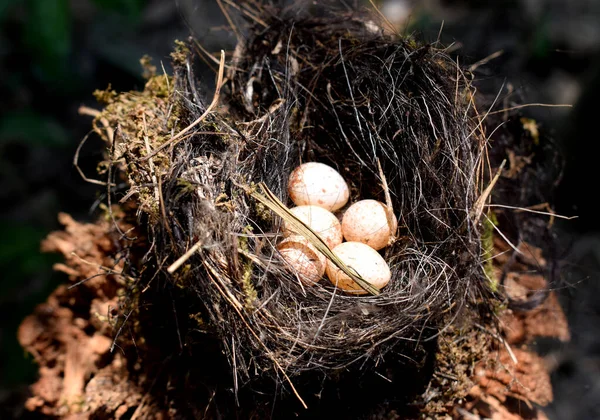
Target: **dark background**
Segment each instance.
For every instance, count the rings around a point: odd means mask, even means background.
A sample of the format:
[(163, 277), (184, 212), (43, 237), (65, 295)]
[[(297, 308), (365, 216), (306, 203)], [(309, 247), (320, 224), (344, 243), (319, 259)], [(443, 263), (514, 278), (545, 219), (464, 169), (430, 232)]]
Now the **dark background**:
[[(90, 118), (76, 113), (81, 104), (97, 108), (91, 92), (112, 85), (117, 91), (143, 88), (139, 60), (145, 53), (154, 58), (154, 64), (169, 71), (169, 54), (175, 39), (184, 39), (192, 32), (208, 50), (232, 49), (234, 39), (223, 27), (226, 23), (214, 0), (0, 0), (0, 238), (0, 405), (18, 407), (26, 387), (35, 377), (36, 368), (18, 345), (15, 335), (19, 322), (65, 278), (50, 269), (56, 256), (39, 254), (39, 241), (58, 227), (56, 216), (59, 211), (71, 213), (77, 220), (92, 220), (102, 192), (80, 178), (71, 163), (76, 147), (90, 129)], [(597, 213), (600, 145), (598, 108), (595, 102), (600, 95), (600, 0), (519, 0), (507, 1), (432, 0), (415, 2), (391, 0), (376, 2), (402, 32), (417, 32), (428, 42), (439, 40), (453, 49), (467, 65), (500, 51), (504, 53), (476, 71), (482, 89), (493, 98), (499, 91), (501, 100), (529, 103), (575, 104), (574, 108), (531, 107), (523, 109), (523, 115), (537, 119), (541, 127), (558, 142), (567, 161), (563, 182), (555, 197), (555, 208), (563, 215), (579, 215), (579, 219), (558, 225), (559, 241), (568, 252), (561, 270), (560, 292), (571, 323), (574, 338), (570, 344), (539, 343), (549, 361), (555, 363), (555, 403), (546, 411), (552, 419), (600, 419), (600, 266), (600, 217)], [(104, 147), (93, 135), (82, 153), (80, 163), (87, 174), (93, 174)], [(206, 73), (206, 83), (213, 84), (211, 73)]]

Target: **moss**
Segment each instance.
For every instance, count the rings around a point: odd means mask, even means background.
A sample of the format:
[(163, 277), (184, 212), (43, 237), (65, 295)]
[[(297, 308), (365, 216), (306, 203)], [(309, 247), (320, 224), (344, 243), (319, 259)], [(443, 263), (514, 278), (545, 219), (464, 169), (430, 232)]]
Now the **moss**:
[(472, 379), (475, 365), (488, 354), (490, 347), (490, 336), (473, 327), (461, 328), (452, 326), (440, 335), (438, 352), (436, 354), (436, 370), (428, 388), (428, 394), (437, 394), (436, 399), (426, 400), (420, 411), (431, 418), (443, 418), (453, 411), (469, 393), (473, 385)]
[(265, 206), (261, 203), (260, 202), (256, 202), (255, 207), (256, 216), (261, 220), (265, 222), (269, 223), (272, 221), (273, 215), (272, 217), (272, 212)]
[(522, 117), (520, 121), (524, 130), (529, 133), (533, 141), (533, 145), (539, 145), (539, 128), (537, 122), (533, 119)]
[(151, 95), (156, 97), (163, 98), (168, 98), (171, 93), (171, 87), (174, 81), (172, 77), (165, 74), (161, 75), (150, 77), (147, 82), (145, 87), (145, 91)]
[[(147, 80), (143, 91), (117, 93), (109, 87), (103, 91), (97, 91), (93, 94), (99, 102), (105, 105), (104, 110), (93, 120), (94, 130), (111, 146), (112, 156), (103, 165), (107, 167), (112, 164), (125, 173), (132, 191), (138, 195), (141, 210), (149, 215), (154, 222), (158, 219), (160, 209), (154, 187), (146, 187), (153, 184), (168, 172), (170, 165), (169, 156), (161, 152), (152, 155), (152, 166), (149, 166), (147, 160), (139, 159), (149, 156), (149, 151), (154, 151), (170, 139), (177, 124), (170, 123), (172, 116), (170, 102), (175, 83), (174, 78), (165, 74), (157, 75), (155, 67), (151, 65), (148, 57), (143, 57), (141, 61)], [(118, 131), (111, 132), (108, 128), (120, 127)]]
[(140, 63), (143, 69), (143, 71), (142, 75), (145, 79), (149, 79), (154, 76), (156, 76), (156, 72), (157, 70), (156, 66), (152, 64), (152, 59), (149, 55), (145, 55), (140, 59)]
[(201, 313), (192, 313), (194, 314), (189, 314), (189, 319), (193, 320), (201, 331), (204, 331), (208, 329), (206, 323), (202, 317)]
[(493, 241), (495, 226), (498, 226), (498, 220), (493, 212), (489, 211), (483, 222), (483, 231), (481, 236), (481, 240), (483, 252), (484, 272), (489, 282), (491, 288), (493, 292), (496, 292), (498, 288), (498, 279), (496, 278), (493, 261), (493, 252), (494, 246)]
[(245, 301), (246, 309), (251, 310), (255, 308), (255, 303), (258, 299), (257, 293), (252, 282), (253, 266), (252, 261), (248, 260), (243, 266), (243, 271), (242, 282), (243, 290), (245, 297)]
[(176, 271), (174, 273), (170, 274), (172, 283), (179, 289), (184, 290), (189, 286), (190, 273), (192, 272), (192, 264), (184, 264)]
[(175, 50), (171, 53), (171, 57), (175, 65), (184, 65), (186, 62), (190, 54), (189, 46), (185, 41), (175, 40)]
[(94, 98), (101, 104), (106, 105), (111, 104), (118, 95), (116, 91), (112, 89), (110, 83), (107, 88), (105, 90), (101, 90), (97, 89), (93, 93)]
[[(252, 282), (253, 274), (253, 262), (248, 258), (247, 261), (243, 264), (242, 287), (245, 298), (246, 309), (250, 310), (254, 309), (256, 300), (258, 302), (258, 295)], [(247, 237), (242, 235), (238, 239), (239, 248), (245, 253), (249, 253), (248, 242)], [(243, 231), (244, 234), (250, 234), (254, 229), (250, 226), (246, 226)]]
[(193, 194), (196, 190), (197, 186), (191, 182), (187, 180), (182, 178), (177, 178), (177, 185), (178, 189), (174, 198), (176, 202), (188, 196)]

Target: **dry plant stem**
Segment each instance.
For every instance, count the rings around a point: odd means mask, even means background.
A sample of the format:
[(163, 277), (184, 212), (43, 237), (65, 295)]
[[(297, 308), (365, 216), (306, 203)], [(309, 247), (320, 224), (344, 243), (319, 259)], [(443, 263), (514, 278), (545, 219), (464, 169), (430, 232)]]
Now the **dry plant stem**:
[(571, 108), (574, 106), (571, 104), (556, 104), (534, 103), (530, 103), (528, 104), (524, 104), (511, 107), (502, 109), (500, 110), (489, 112), (485, 115), (492, 115), (505, 112), (511, 111), (528, 107), (556, 107)]
[(566, 216), (555, 213), (551, 211), (546, 212), (537, 210), (534, 208), (548, 208), (548, 203), (542, 203), (542, 204), (529, 207), (519, 207), (497, 204), (487, 204), (484, 206), (491, 208), (497, 208), (510, 209), (514, 210), (518, 212), (526, 212), (543, 215), (549, 216), (553, 218), (558, 218), (566, 220), (572, 220), (577, 218), (580, 216)]
[(128, 281), (135, 281), (135, 278), (132, 277), (125, 274), (124, 273), (115, 271), (115, 270), (105, 266), (95, 263), (88, 261), (85, 259), (81, 257), (76, 253), (71, 251), (71, 255), (75, 257), (84, 264), (92, 266), (104, 271), (106, 272), (103, 274), (108, 274), (121, 276), (127, 280)]
[[(88, 107), (84, 106), (80, 106), (77, 112), (81, 115), (86, 115), (91, 116), (95, 118), (101, 114), (98, 110)], [(114, 139), (114, 129), (110, 125), (106, 118), (102, 117), (100, 120), (103, 125), (110, 143), (112, 143)]]
[(172, 274), (178, 269), (196, 252), (201, 248), (204, 242), (201, 240), (195, 244), (184, 254), (180, 257), (172, 264), (168, 267), (167, 272), (170, 274)]
[(494, 186), (498, 180), (506, 163), (506, 160), (503, 160), (501, 164), (494, 177), (488, 186), (483, 192), (476, 202), (473, 208), (472, 213), (474, 217), (475, 223), (479, 223), (478, 222), (482, 214), (485, 203), (489, 197), (491, 193)]
[(101, 112), (95, 109), (85, 106), (80, 106), (78, 109), (78, 113), (81, 115), (86, 115), (94, 117), (96, 117), (101, 114)]
[(516, 366), (518, 364), (518, 360), (507, 341), (504, 338), (490, 330), (477, 323), (473, 325), (482, 331), (490, 335), (497, 340), (501, 342), (506, 349), (509, 354), (510, 358)]
[(523, 252), (508, 239), (504, 234), (489, 218), (485, 213), (482, 213), (485, 218), (491, 223), (491, 225), (494, 229), (509, 245), (516, 253), (523, 255)]
[(219, 60), (217, 59), (196, 40), (194, 38), (194, 46), (198, 51), (197, 55), (213, 72), (218, 73), (218, 69), (212, 65), (211, 61), (219, 65)]
[[(377, 158), (377, 164), (382, 187), (383, 188), (386, 201), (386, 215), (388, 226), (392, 227), (394, 225), (393, 221), (394, 217), (394, 212), (393, 205), (389, 191), (389, 189), (385, 175), (382, 169), (380, 160)], [(393, 243), (396, 239), (396, 236), (398, 227), (397, 226), (396, 231), (392, 232), (389, 240), (389, 244)]]
[[(107, 184), (106, 182), (90, 178), (86, 176), (81, 168), (78, 164), (79, 156), (81, 150), (83, 146), (89, 137), (89, 135), (94, 131), (90, 131), (81, 141), (78, 146), (74, 155), (73, 164), (83, 180), (89, 183), (97, 185), (106, 186)], [(112, 186), (116, 186), (113, 183)]]
[(257, 119), (247, 122), (242, 122), (238, 125), (249, 125), (258, 123), (262, 123), (264, 122), (277, 111), (286, 103), (285, 99), (280, 99), (282, 100), (277, 100), (274, 104), (270, 106), (267, 112), (261, 117)]
[[(89, 136), (93, 131), (90, 131), (81, 141), (76, 150), (73, 160), (73, 164), (80, 175), (84, 181), (97, 185), (106, 186), (107, 184), (106, 182), (89, 178), (84, 174), (78, 163), (80, 151), (87, 140)], [(94, 118), (100, 115), (100, 111), (85, 106), (81, 106), (78, 110), (79, 115), (86, 115), (94, 117)], [(114, 139), (114, 130), (110, 126), (106, 118), (101, 118), (101, 121), (105, 129), (110, 143), (112, 143)], [(112, 186), (116, 186), (113, 183)]]
[(504, 52), (504, 50), (499, 50), (484, 58), (475, 63), (468, 68), (468, 69), (471, 73), (481, 66), (486, 64), (490, 61), (494, 60), (496, 58), (500, 57)]
[(221, 57), (220, 62), (217, 82), (212, 102), (210, 104), (202, 115), (192, 123), (182, 130), (176, 135), (159, 147), (146, 157), (141, 159), (142, 162), (153, 157), (159, 152), (167, 147), (176, 145), (181, 140), (183, 136), (203, 121), (212, 111), (217, 105), (219, 100), (220, 92), (223, 82), (224, 65), (225, 59), (225, 54), (223, 50), (221, 50)]

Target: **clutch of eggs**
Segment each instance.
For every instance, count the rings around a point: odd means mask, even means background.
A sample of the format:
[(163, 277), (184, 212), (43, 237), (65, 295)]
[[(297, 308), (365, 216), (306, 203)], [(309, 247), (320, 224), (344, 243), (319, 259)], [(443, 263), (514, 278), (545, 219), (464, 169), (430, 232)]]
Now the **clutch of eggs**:
[[(390, 281), (391, 273), (387, 263), (377, 251), (388, 245), (397, 228), (397, 220), (393, 214), (388, 214), (388, 209), (385, 204), (375, 200), (361, 200), (351, 205), (345, 212), (340, 221), (332, 212), (345, 206), (349, 198), (349, 188), (341, 175), (334, 169), (322, 163), (308, 162), (297, 167), (290, 175), (288, 186), (288, 192), (292, 201), (298, 206), (290, 210), (295, 217), (311, 228), (344, 263), (358, 272), (362, 278), (378, 289), (383, 288)], [(277, 247), (283, 258), (295, 271), (302, 282), (307, 286), (319, 281), (326, 271), (328, 279), (335, 285), (350, 294), (367, 294), (361, 287), (322, 254), (305, 238), (299, 235), (290, 223), (286, 221), (283, 228), (284, 239)]]

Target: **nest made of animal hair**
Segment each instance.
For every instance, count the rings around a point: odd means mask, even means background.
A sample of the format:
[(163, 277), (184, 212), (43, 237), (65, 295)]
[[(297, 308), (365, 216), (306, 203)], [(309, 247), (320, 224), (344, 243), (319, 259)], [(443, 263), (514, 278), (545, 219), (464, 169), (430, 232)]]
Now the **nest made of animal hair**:
[[(469, 305), (484, 296), (488, 286), (483, 267), (480, 225), (482, 185), (490, 180), (485, 165), (485, 141), (468, 74), (439, 47), (382, 31), (372, 16), (330, 8), (285, 10), (245, 4), (249, 18), (237, 27), (241, 39), (227, 64), (226, 78), (212, 107), (194, 73), (199, 57), (196, 40), (180, 43), (174, 57), (175, 76), (154, 75), (141, 95), (145, 107), (132, 106), (126, 95), (100, 95), (109, 104), (96, 120), (112, 127), (126, 118), (133, 126), (124, 126), (110, 139), (113, 174), (120, 171), (129, 183), (127, 198), (135, 198), (141, 224), (147, 224), (149, 247), (140, 277), (147, 284), (159, 275), (196, 296), (204, 321), (219, 339), (239, 382), (262, 376), (289, 380), (302, 372), (366, 368), (382, 361), (389, 353), (409, 361), (418, 344), (431, 339)], [(282, 220), (255, 198), (256, 186), (261, 182), (284, 203), (288, 203), (287, 183), (290, 172), (302, 162), (319, 161), (336, 168), (349, 183), (352, 200), (370, 198), (385, 201), (386, 191), (400, 223), (398, 240), (381, 252), (393, 272), (391, 281), (378, 296), (348, 296), (325, 280), (312, 287), (303, 286), (275, 248), (281, 233)]]

